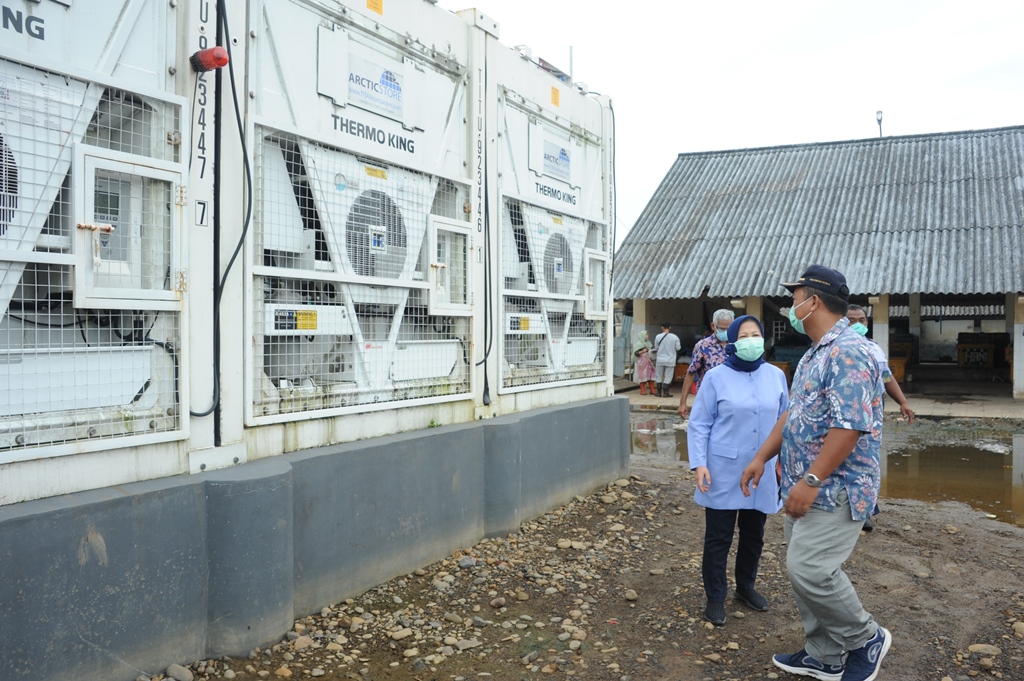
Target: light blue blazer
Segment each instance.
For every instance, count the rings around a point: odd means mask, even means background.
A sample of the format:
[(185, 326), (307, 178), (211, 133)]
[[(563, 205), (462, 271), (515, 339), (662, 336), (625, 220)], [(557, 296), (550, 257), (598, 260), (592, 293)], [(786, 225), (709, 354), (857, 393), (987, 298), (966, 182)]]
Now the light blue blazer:
[(695, 490), (695, 502), (702, 506), (721, 510), (754, 509), (773, 515), (781, 508), (775, 471), (776, 457), (767, 463), (757, 489), (748, 497), (743, 496), (739, 484), (742, 471), (752, 460), (758, 448), (767, 438), (778, 419), (788, 406), (788, 388), (783, 370), (765, 362), (753, 372), (737, 371), (725, 365), (713, 368), (705, 376), (691, 409), (687, 438), (690, 469), (705, 466), (710, 470), (711, 484), (708, 493)]

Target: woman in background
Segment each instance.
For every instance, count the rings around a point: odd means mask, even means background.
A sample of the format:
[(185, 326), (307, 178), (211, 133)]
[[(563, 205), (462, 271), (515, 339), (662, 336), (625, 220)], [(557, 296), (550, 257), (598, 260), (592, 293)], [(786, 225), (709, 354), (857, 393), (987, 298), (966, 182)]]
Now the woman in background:
[(706, 508), (702, 576), (707, 599), (704, 618), (716, 625), (723, 625), (726, 619), (724, 604), (728, 589), (727, 560), (735, 529), (739, 526), (739, 542), (735, 569), (736, 599), (757, 611), (768, 611), (768, 602), (755, 588), (767, 514), (775, 514), (780, 507), (777, 476), (765, 476), (751, 497), (745, 497), (740, 490), (740, 476), (788, 406), (787, 383), (783, 370), (765, 362), (763, 328), (756, 316), (741, 316), (733, 321), (727, 330), (726, 361), (706, 374), (691, 411), (687, 440), (691, 470), (696, 472), (695, 502)]
[(635, 379), (640, 385), (640, 393), (645, 395), (648, 388), (653, 396), (654, 393), (655, 368), (650, 356), (650, 352), (653, 346), (648, 339), (648, 331), (642, 330), (637, 333), (637, 342), (634, 344), (633, 349), (635, 372)]

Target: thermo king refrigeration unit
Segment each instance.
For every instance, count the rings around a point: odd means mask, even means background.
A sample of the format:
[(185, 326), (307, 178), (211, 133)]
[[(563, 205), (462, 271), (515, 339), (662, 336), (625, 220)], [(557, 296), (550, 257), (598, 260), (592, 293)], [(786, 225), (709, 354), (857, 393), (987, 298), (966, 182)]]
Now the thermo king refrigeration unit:
[(467, 24), (427, 3), (410, 4), (405, 13), (376, 14), (364, 7), (328, 9), (290, 0), (267, 0), (252, 4), (253, 54), (250, 61), (255, 169), (255, 237), (252, 252), (252, 418), (281, 421), (289, 413), (329, 410), (338, 413), (411, 400), (466, 399), (469, 393), (471, 365), (470, 223), (474, 209), (470, 199), (467, 84)]
[(180, 366), (188, 354), (181, 341), (184, 335), (184, 215), (187, 202), (188, 100), (176, 94), (176, 66), (188, 62), (179, 45), (176, 10), (165, 1), (127, 0), (115, 12), (91, 12), (85, 3), (17, 3), (3, 7), (4, 32), (0, 53), (0, 319), (0, 436), (1, 462), (110, 448), (114, 439), (122, 446), (180, 439), (188, 430), (181, 414), (189, 386)]
[(584, 86), (573, 84), (564, 74), (535, 65), (527, 56), (492, 44), (488, 54), (488, 80), (495, 84), (498, 184), (500, 188), (500, 249), (502, 284), (503, 361), (501, 367), (502, 389), (506, 392), (541, 389), (555, 384), (604, 381), (607, 375), (608, 303), (612, 203), (611, 114), (608, 98), (588, 95)]

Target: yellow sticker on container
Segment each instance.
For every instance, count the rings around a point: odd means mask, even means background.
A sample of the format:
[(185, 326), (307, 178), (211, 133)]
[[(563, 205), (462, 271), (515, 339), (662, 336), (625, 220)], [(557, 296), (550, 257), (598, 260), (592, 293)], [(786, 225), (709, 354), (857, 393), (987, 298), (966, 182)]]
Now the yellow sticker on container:
[(558, 88), (552, 85), (551, 90), (551, 101), (554, 106), (560, 106), (560, 92)]
[(552, 221), (554, 224), (563, 225), (563, 218), (559, 217), (552, 216)]
[(524, 316), (519, 318), (519, 329), (522, 331), (528, 331), (530, 327), (530, 317)]
[(295, 312), (296, 328), (298, 330), (317, 330), (317, 310), (299, 310)]
[(367, 0), (367, 8), (379, 14), (383, 14), (383, 0)]
[(371, 166), (365, 166), (366, 171), (367, 175), (378, 178), (386, 180), (387, 176), (386, 172), (384, 169), (369, 167)]

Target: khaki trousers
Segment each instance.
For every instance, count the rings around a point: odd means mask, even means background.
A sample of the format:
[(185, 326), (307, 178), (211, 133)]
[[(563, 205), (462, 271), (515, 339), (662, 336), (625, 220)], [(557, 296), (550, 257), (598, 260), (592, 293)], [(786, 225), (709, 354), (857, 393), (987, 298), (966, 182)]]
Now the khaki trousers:
[(844, 664), (843, 653), (860, 648), (877, 632), (877, 625), (871, 615), (864, 610), (857, 594), (842, 567), (856, 545), (864, 521), (852, 520), (847, 492), (844, 488), (837, 494), (835, 510), (831, 512), (812, 507), (804, 517), (795, 521), (787, 515), (784, 530), (788, 546), (787, 565), (792, 588), (806, 635), (806, 652), (824, 664)]

